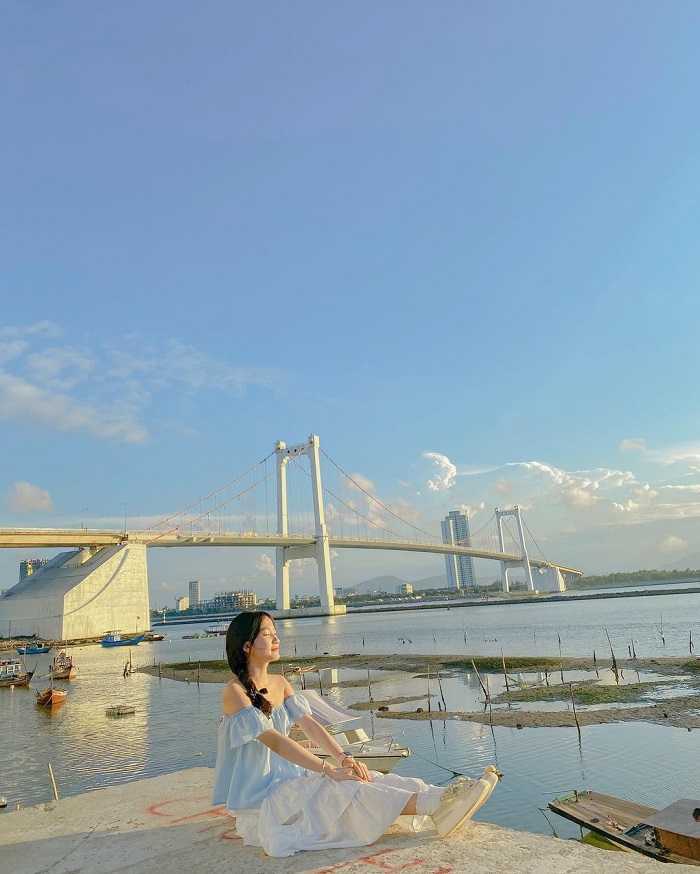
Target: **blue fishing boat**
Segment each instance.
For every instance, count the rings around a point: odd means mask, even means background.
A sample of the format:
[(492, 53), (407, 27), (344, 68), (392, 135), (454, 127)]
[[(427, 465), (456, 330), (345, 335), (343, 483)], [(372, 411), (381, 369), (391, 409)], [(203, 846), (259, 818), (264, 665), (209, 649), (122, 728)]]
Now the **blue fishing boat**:
[(52, 645), (40, 642), (36, 642), (22, 646), (15, 646), (16, 650), (19, 654), (23, 655), (40, 654), (49, 652), (52, 648)]
[(130, 646), (138, 645), (145, 637), (145, 632), (139, 635), (138, 634), (130, 637), (123, 637), (119, 631), (114, 630), (106, 633), (101, 640), (101, 644), (103, 647)]

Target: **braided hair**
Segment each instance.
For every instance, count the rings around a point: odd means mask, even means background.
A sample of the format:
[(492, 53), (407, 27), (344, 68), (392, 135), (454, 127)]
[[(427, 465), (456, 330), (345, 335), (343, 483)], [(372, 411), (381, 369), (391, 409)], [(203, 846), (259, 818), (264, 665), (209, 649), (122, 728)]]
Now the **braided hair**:
[(233, 619), (229, 626), (226, 637), (226, 651), (228, 663), (232, 672), (240, 681), (253, 705), (268, 716), (272, 710), (272, 705), (264, 696), (269, 691), (265, 688), (259, 690), (249, 675), (247, 655), (243, 647), (245, 643), (252, 644), (258, 635), (264, 618), (273, 619), (266, 611), (247, 611), (239, 614)]

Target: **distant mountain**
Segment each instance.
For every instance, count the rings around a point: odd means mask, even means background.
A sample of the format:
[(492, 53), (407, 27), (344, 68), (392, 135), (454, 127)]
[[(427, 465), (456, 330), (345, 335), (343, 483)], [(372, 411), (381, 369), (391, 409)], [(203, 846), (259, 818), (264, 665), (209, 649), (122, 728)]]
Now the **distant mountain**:
[[(357, 589), (358, 594), (370, 594), (376, 592), (383, 592), (396, 594), (398, 587), (407, 581), (392, 575), (383, 575), (349, 586), (343, 587)], [(445, 574), (408, 582), (413, 586), (414, 591), (420, 591), (428, 589), (447, 588), (447, 580)]]
[[(360, 594), (371, 594), (377, 592), (396, 594), (398, 587), (405, 582), (409, 582), (413, 587), (414, 592), (436, 589), (444, 589), (448, 587), (446, 574), (442, 574), (411, 581), (391, 575), (380, 576), (343, 588), (353, 588)], [(487, 586), (495, 581), (493, 577), (477, 578), (477, 585)]]
[(406, 581), (395, 576), (389, 575), (383, 575), (349, 586), (343, 588), (353, 588), (360, 594), (370, 594), (376, 592), (383, 592), (395, 594), (399, 586)]
[(660, 570), (669, 571), (683, 571), (687, 569), (694, 570), (700, 568), (700, 551), (696, 551), (679, 559), (672, 563), (661, 567)]

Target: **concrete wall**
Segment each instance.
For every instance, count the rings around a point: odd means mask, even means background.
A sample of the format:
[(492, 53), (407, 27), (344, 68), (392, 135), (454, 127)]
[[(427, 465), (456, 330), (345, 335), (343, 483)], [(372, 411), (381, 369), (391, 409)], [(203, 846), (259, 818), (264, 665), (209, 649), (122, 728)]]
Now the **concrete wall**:
[(55, 640), (102, 636), (106, 631), (115, 629), (127, 632), (150, 627), (150, 613), (146, 551), (145, 545), (122, 545), (94, 550), (77, 550), (60, 554), (42, 569), (19, 583), (0, 597), (0, 635), (30, 635)]

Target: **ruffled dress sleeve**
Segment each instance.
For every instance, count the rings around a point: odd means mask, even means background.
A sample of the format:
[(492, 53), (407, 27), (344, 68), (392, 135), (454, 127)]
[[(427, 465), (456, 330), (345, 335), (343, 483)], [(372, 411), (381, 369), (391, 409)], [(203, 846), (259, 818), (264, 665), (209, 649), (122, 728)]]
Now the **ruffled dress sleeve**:
[(230, 748), (234, 749), (255, 740), (264, 732), (274, 727), (272, 720), (253, 705), (249, 705), (242, 710), (224, 719), (228, 719), (228, 733)]
[(311, 709), (308, 700), (303, 696), (298, 694), (294, 694), (285, 699), (284, 706), (291, 724), (295, 723), (305, 715), (311, 713)]

